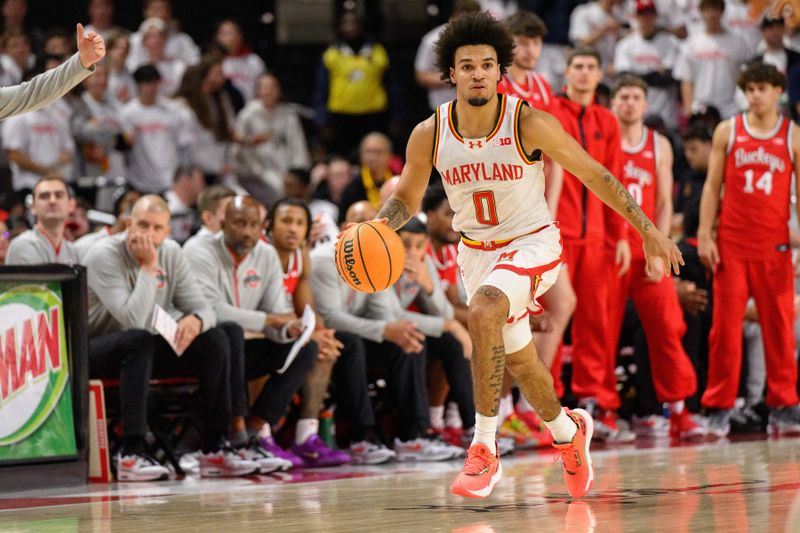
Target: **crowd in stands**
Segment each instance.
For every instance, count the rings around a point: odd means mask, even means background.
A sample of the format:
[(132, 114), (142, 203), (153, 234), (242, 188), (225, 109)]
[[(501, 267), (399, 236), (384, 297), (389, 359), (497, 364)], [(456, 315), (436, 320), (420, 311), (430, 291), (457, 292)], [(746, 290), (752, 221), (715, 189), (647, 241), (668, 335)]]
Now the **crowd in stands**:
[[(472, 438), (474, 419), (466, 297), (455, 258), (461, 236), (452, 229), (453, 211), (435, 172), (420, 212), (398, 232), (408, 252), (402, 278), (392, 289), (371, 295), (351, 290), (338, 278), (333, 248), (342, 224), (371, 220), (390, 193), (403, 164), (401, 84), (390, 75), (391, 56), (352, 10), (337, 20), (337, 38), (319, 59), (312, 112), (286, 100), (280, 80), (248, 45), (236, 19), (220, 20), (212, 43), (200, 47), (173, 17), (170, 0), (144, 0), (142, 23), (134, 29), (114, 25), (114, 0), (89, 0), (88, 27), (106, 38), (108, 56), (77, 90), (42, 110), (9, 119), (0, 124), (0, 261), (7, 264), (78, 263), (88, 267), (90, 376), (120, 380), (121, 438), (117, 444), (117, 478), (127, 480), (164, 479), (170, 472), (147, 451), (148, 384), (154, 377), (196, 376), (203, 433), (192, 456), (202, 476), (227, 476), (341, 464), (377, 464), (395, 460), (443, 461), (462, 457)], [(549, 206), (560, 224), (569, 265), (543, 300), (544, 313), (529, 320), (540, 355), (551, 368), (564, 403), (586, 407), (595, 418), (595, 439), (613, 445), (666, 434), (676, 439), (718, 439), (734, 431), (800, 430), (800, 412), (770, 412), (765, 393), (769, 379), (757, 309), (752, 300), (744, 317), (742, 378), (734, 384), (736, 405), (700, 405), (709, 377), (709, 334), (713, 326), (712, 274), (697, 254), (700, 204), (716, 126), (747, 109), (748, 102), (736, 79), (753, 61), (773, 66), (788, 82), (779, 104), (787, 120), (800, 112), (800, 33), (767, 13), (752, 13), (744, 0), (609, 0), (541, 2), (455, 0), (452, 15), (487, 10), (506, 23), (516, 42), (515, 59), (498, 89), (552, 114), (593, 156), (621, 178), (624, 154), (644, 138), (659, 157), (656, 225), (679, 241), (686, 263), (679, 277), (644, 280), (640, 240), (625, 239), (625, 227), (604, 215), (569, 173), (546, 161)], [(0, 85), (13, 85), (64, 62), (72, 52), (72, 36), (61, 30), (42, 31), (25, 25), (26, 0), (3, 0), (1, 27)], [(549, 433), (507, 374), (500, 407), (500, 453), (551, 445)], [(441, 25), (420, 40), (413, 79), (427, 91), (431, 112), (455, 96), (436, 68), (434, 47)], [(316, 318), (312, 337), (287, 368), (283, 367), (308, 307)], [(174, 345), (155, 334), (150, 321), (159, 306), (178, 322)], [(646, 97), (644, 128), (630, 130), (623, 99)], [(335, 405), (336, 442), (320, 432), (319, 414)], [(666, 302), (657, 315), (636, 311), (642, 297)], [(617, 264), (623, 281), (608, 279), (604, 267)], [(791, 245), (800, 245), (794, 220)]]

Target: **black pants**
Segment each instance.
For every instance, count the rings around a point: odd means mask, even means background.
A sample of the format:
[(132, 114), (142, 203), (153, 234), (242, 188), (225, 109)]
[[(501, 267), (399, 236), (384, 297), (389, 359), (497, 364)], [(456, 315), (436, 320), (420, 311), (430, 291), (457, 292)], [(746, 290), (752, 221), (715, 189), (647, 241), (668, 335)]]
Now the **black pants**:
[(212, 328), (197, 337), (179, 358), (163, 338), (142, 330), (130, 330), (92, 338), (89, 343), (90, 376), (102, 378), (120, 378), (120, 388), (123, 424), (126, 437), (144, 435), (146, 428), (147, 397), (150, 377), (177, 377), (192, 376), (198, 378), (201, 401), (201, 416), (205, 428), (204, 447), (206, 451), (217, 448), (224, 437), (230, 416), (229, 362), (230, 350), (228, 338), (224, 331), (218, 328)]
[[(247, 381), (270, 374), (270, 378), (253, 404), (251, 412), (274, 426), (285, 415), (293, 395), (303, 384), (315, 364), (318, 354), (318, 345), (312, 341), (302, 348), (296, 358), (282, 375), (275, 372), (282, 367), (291, 348), (292, 344), (280, 344), (267, 339), (258, 339), (244, 340), (243, 335), (240, 339), (241, 344), (238, 353), (233, 354), (234, 358), (239, 357), (242, 363), (236, 362), (231, 366), (242, 370), (234, 379), (232, 385), (235, 406), (234, 415), (243, 416), (247, 413)], [(233, 346), (236, 342), (231, 340)]]
[(426, 378), (426, 367), (427, 361), (425, 351), (408, 355), (397, 345), (388, 341), (377, 343), (368, 340), (364, 340), (367, 356), (367, 364), (371, 367), (377, 367), (385, 371), (390, 396), (394, 407), (398, 413), (398, 439), (405, 441), (414, 439), (430, 428)]
[(144, 330), (128, 330), (103, 335), (89, 339), (89, 372), (91, 378), (120, 379), (119, 391), (123, 430), (125, 437), (140, 437), (146, 433), (147, 417), (147, 403), (149, 384), (152, 372), (155, 339), (154, 335)]
[(471, 429), (475, 423), (475, 408), (470, 363), (464, 356), (462, 344), (450, 333), (444, 333), (440, 338), (426, 337), (426, 352), (429, 360), (440, 359), (442, 362), (446, 378), (450, 387), (449, 398), (457, 404), (464, 429)]
[(366, 368), (366, 349), (362, 338), (353, 334), (337, 332), (335, 336), (344, 346), (333, 368), (331, 379), (334, 389), (334, 396), (337, 400), (338, 410), (352, 425), (350, 436), (351, 442), (358, 442), (364, 439), (368, 430), (375, 429), (375, 420), (373, 410), (368, 394), (368, 382)]

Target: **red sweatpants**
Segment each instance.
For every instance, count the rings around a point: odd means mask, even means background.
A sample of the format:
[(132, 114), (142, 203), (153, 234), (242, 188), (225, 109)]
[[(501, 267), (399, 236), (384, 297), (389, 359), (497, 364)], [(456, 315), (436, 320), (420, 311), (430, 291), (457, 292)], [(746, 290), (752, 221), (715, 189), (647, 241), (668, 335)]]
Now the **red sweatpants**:
[[(697, 386), (696, 372), (684, 349), (681, 341), (686, 329), (682, 312), (672, 278), (664, 277), (658, 284), (647, 281), (645, 273), (646, 263), (643, 258), (632, 260), (629, 270), (622, 278), (618, 277), (615, 268), (611, 275), (609, 294), (609, 348), (613, 360), (619, 340), (626, 302), (628, 297), (632, 298), (646, 337), (655, 391), (659, 402), (671, 402), (683, 400), (695, 393)], [(617, 377), (612, 372), (611, 379), (606, 383), (606, 387), (615, 390)]]
[(743, 319), (748, 299), (751, 295), (755, 300), (763, 337), (767, 378), (767, 406), (774, 407), (796, 405), (799, 401), (796, 389), (798, 376), (793, 329), (794, 311), (793, 307), (794, 281), (791, 258), (788, 253), (779, 254), (777, 258), (762, 260), (745, 260), (728, 253), (721, 246), (720, 251), (721, 261), (715, 273), (713, 283), (713, 304), (712, 327), (709, 338), (709, 361), (708, 384), (702, 399), (702, 405), (711, 408), (733, 408), (740, 380), (742, 349)]
[[(605, 385), (609, 379), (608, 373), (614, 374), (614, 361), (610, 357), (608, 347), (608, 291), (607, 256), (602, 242), (583, 244), (575, 244), (565, 241), (563, 248), (563, 255), (576, 296), (577, 304), (572, 320), (572, 346), (573, 356), (572, 391), (578, 399), (595, 398), (599, 405), (607, 409), (617, 409), (621, 403), (615, 389), (609, 391)], [(554, 371), (560, 372), (560, 368), (554, 366)]]

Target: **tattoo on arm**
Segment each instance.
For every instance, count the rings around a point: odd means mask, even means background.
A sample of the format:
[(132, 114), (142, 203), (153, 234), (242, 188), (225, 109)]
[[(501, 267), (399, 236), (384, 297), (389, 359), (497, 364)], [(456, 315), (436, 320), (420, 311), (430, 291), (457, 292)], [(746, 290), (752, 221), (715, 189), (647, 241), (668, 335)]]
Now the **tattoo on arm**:
[(640, 207), (624, 186), (610, 173), (605, 173), (602, 178), (614, 194), (625, 202), (625, 211), (631, 216), (627, 219), (640, 229), (645, 232), (653, 226)]
[(401, 227), (409, 220), (411, 216), (408, 212), (404, 203), (396, 198), (389, 198), (379, 212), (376, 218), (386, 218), (388, 226), (395, 230), (399, 229)]

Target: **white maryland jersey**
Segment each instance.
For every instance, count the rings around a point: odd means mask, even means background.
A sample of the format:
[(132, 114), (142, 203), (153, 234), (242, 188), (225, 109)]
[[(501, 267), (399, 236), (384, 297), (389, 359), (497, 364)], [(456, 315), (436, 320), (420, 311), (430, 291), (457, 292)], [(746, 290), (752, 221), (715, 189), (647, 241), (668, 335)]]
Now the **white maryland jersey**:
[(437, 126), (433, 150), (433, 164), (441, 176), (451, 206), (454, 211), (453, 228), (472, 240), (487, 241), (515, 238), (550, 224), (552, 219), (545, 200), (542, 154), (538, 149), (531, 154), (525, 153), (520, 140), (519, 117), (524, 102), (516, 97), (498, 95), (500, 106), (499, 122), (487, 137), (478, 139), (465, 139), (458, 133), (455, 123), (455, 100), (437, 107), (435, 114)]

